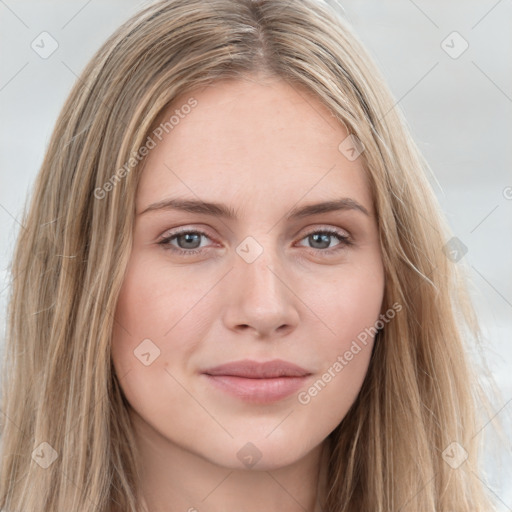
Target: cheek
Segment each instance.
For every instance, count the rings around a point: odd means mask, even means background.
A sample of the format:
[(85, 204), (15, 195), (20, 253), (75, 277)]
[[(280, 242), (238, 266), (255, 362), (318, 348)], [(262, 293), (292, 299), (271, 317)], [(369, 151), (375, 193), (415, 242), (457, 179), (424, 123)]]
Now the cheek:
[(190, 397), (178, 383), (184, 380), (181, 371), (187, 364), (190, 354), (194, 352), (199, 341), (205, 337), (204, 330), (206, 326), (197, 321), (196, 316), (205, 316), (200, 299), (205, 295), (207, 283), (200, 285), (185, 279), (171, 279), (156, 261), (135, 255), (129, 262), (117, 302), (111, 347), (113, 364), (124, 393), (132, 407), (145, 418), (162, 418), (170, 421), (163, 404), (173, 403), (173, 410), (188, 411), (197, 415), (198, 411), (190, 407)]
[(315, 340), (316, 353), (321, 361), (319, 365), (322, 369), (312, 388), (304, 390), (303, 399), (298, 401), (304, 405), (314, 401), (317, 405), (330, 403), (331, 407), (323, 411), (319, 408), (318, 414), (331, 417), (335, 421), (339, 421), (355, 399), (365, 378), (372, 350), (382, 304), (384, 289), (384, 277), (380, 265), (360, 265), (337, 271), (337, 277), (317, 288), (308, 286), (308, 305), (321, 322), (323, 335), (319, 335)]
[(362, 261), (358, 264), (337, 269), (334, 275), (324, 281), (321, 286), (313, 287), (312, 283), (306, 284), (307, 289), (308, 305), (325, 326), (331, 335), (322, 337), (326, 342), (326, 347), (331, 347), (339, 350), (350, 345), (351, 341), (368, 328), (374, 326), (379, 317), (381, 310), (384, 291), (384, 275), (379, 259), (368, 261)]
[(190, 328), (190, 313), (200, 310), (200, 300), (206, 293), (212, 284), (178, 276), (179, 270), (171, 274), (157, 259), (134, 255), (128, 266), (118, 300), (115, 317), (119, 328), (124, 330), (123, 339), (129, 332), (133, 343), (144, 338), (154, 338), (164, 342), (176, 337), (176, 332), (183, 328), (185, 324)]
[[(169, 280), (157, 262), (134, 255), (129, 263), (117, 302), (112, 341), (112, 357), (118, 375), (123, 375), (132, 370), (132, 380), (138, 373), (146, 371), (142, 367), (147, 361), (152, 371), (162, 370), (166, 366), (170, 351), (168, 348), (172, 340), (172, 351), (175, 356), (194, 350), (190, 340), (200, 339), (200, 323), (190, 321), (190, 314), (204, 293), (199, 286), (188, 285), (186, 280), (173, 279)], [(190, 332), (191, 329), (199, 332)]]
[(132, 406), (151, 415), (164, 403), (172, 401), (177, 410), (198, 413), (190, 404), (190, 397), (178, 383), (186, 381), (194, 370), (193, 355), (198, 351), (203, 340), (208, 339), (212, 321), (219, 317), (212, 308), (218, 307), (212, 293), (219, 276), (212, 272), (199, 276), (184, 267), (171, 269), (153, 255), (140, 254), (134, 251), (128, 265), (117, 302), (111, 348), (113, 364), (123, 390)]

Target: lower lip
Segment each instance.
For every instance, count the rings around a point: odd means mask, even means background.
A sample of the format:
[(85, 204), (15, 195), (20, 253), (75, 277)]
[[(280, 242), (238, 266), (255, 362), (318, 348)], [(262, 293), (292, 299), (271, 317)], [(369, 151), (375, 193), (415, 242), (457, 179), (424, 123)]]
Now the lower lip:
[(255, 378), (246, 378), (237, 376), (221, 375), (213, 375), (204, 374), (212, 384), (219, 389), (227, 393), (246, 401), (254, 403), (271, 403), (283, 399), (296, 392), (303, 386), (308, 376), (298, 377)]

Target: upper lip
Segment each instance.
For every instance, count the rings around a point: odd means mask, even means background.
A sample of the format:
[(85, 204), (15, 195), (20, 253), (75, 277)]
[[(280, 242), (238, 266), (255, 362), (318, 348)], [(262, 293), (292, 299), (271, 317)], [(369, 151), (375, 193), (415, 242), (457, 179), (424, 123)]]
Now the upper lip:
[(203, 373), (214, 376), (222, 375), (243, 377), (248, 378), (267, 378), (290, 377), (300, 377), (310, 375), (310, 372), (295, 364), (279, 359), (269, 361), (261, 362), (250, 360), (241, 360), (224, 364), (207, 369)]

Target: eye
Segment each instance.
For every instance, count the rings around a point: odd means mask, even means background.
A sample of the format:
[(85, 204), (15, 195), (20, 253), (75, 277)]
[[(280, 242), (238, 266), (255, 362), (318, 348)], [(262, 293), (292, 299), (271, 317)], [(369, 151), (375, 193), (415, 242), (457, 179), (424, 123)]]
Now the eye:
[[(312, 244), (311, 248), (326, 253), (331, 253), (342, 249), (352, 244), (350, 237), (345, 232), (332, 228), (323, 228), (325, 229), (313, 231), (306, 235), (302, 240), (307, 240)], [(337, 238), (340, 242), (333, 247), (331, 244), (332, 238)]]
[[(201, 231), (195, 230), (182, 230), (182, 231), (172, 234), (162, 239), (158, 244), (163, 246), (166, 250), (171, 250), (181, 255), (192, 255), (197, 254), (203, 251), (200, 244), (201, 240), (201, 237), (209, 238), (207, 234)], [(177, 248), (172, 242), (175, 241), (179, 244)]]
[[(165, 248), (164, 249), (172, 251), (179, 255), (190, 256), (198, 254), (206, 250), (205, 246), (201, 246), (201, 237), (212, 240), (205, 232), (198, 230), (184, 230), (169, 234), (157, 243)], [(347, 246), (353, 245), (349, 235), (342, 231), (332, 228), (325, 228), (320, 230), (312, 231), (300, 240), (309, 240), (313, 245), (310, 249), (329, 254), (341, 250)], [(331, 242), (333, 238), (337, 238), (339, 243), (332, 247)]]

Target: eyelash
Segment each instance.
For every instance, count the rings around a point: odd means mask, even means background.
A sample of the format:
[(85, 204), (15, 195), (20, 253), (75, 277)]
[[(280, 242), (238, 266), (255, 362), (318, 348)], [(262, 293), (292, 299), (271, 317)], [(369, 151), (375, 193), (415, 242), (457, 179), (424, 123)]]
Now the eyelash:
[[(197, 255), (205, 250), (205, 248), (191, 249), (188, 250), (175, 247), (170, 244), (171, 240), (175, 239), (179, 236), (185, 234), (195, 234), (205, 236), (206, 238), (210, 238), (207, 233), (199, 230), (186, 229), (176, 232), (162, 239), (158, 244), (162, 246), (166, 250), (170, 250), (178, 255), (191, 256)], [(324, 228), (306, 233), (301, 239), (301, 241), (310, 236), (316, 234), (325, 234), (335, 236), (339, 239), (340, 243), (332, 248), (326, 249), (320, 249), (310, 248), (311, 250), (320, 252), (329, 255), (354, 244), (349, 237), (336, 229), (330, 228)]]

